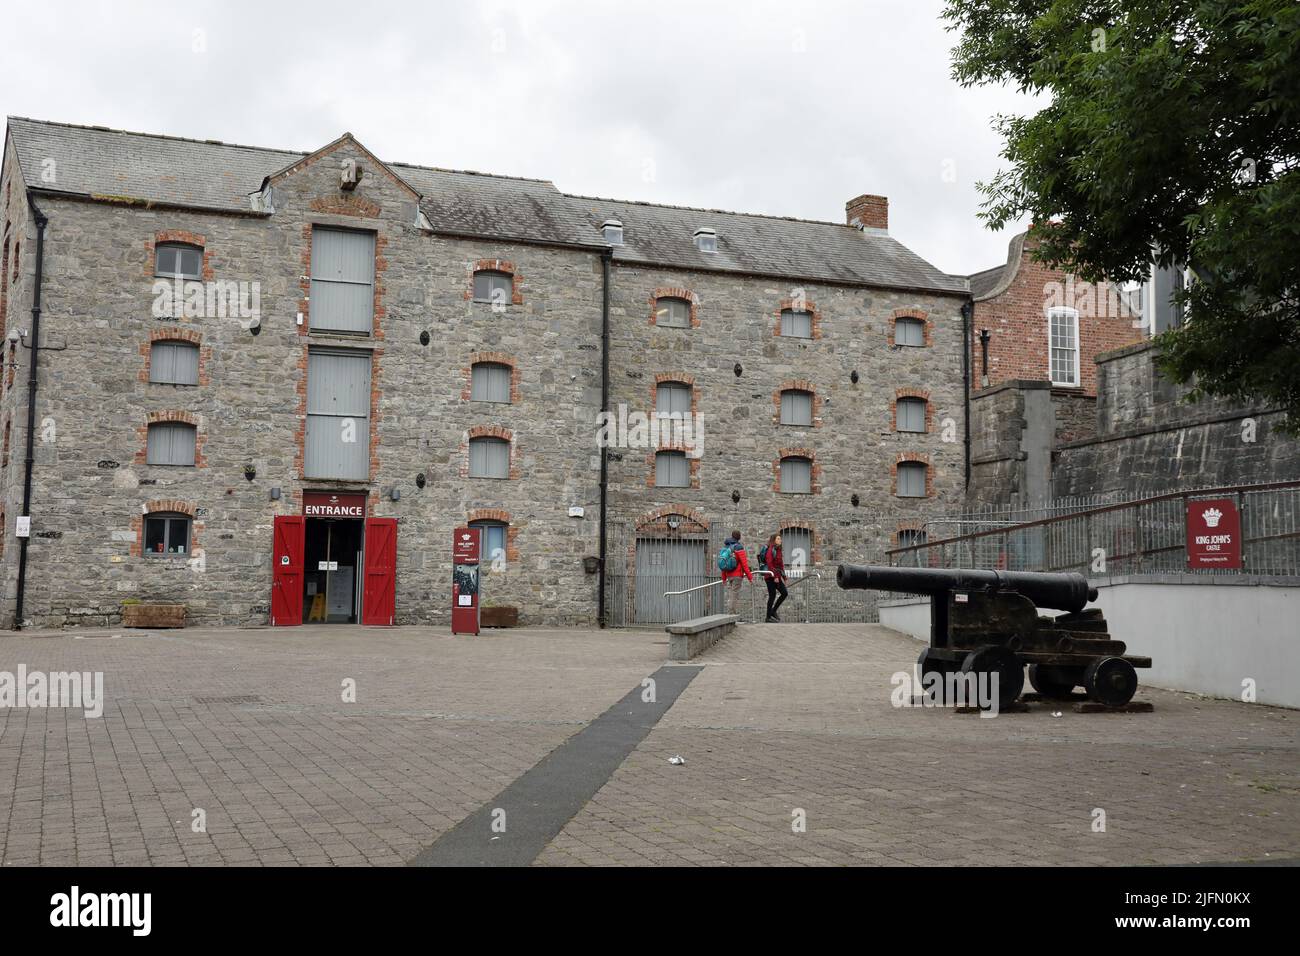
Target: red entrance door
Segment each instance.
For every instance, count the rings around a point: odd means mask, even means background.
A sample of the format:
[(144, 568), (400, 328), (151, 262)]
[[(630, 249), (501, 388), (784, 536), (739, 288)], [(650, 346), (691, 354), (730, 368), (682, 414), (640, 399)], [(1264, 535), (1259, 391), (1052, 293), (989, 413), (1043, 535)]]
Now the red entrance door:
[(279, 626), (298, 625), (302, 624), (304, 577), (304, 518), (300, 516), (276, 516), (274, 520), (273, 537), (273, 577), (271, 603), (271, 624)]
[(393, 518), (367, 518), (366, 523), (365, 552), (365, 571), (362, 612), (362, 625), (393, 626), (395, 615), (395, 580), (397, 520)]

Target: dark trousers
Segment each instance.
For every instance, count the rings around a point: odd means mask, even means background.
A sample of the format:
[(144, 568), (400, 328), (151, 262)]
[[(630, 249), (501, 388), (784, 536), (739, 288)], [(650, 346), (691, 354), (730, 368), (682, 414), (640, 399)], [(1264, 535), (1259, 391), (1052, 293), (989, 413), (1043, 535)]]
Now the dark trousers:
[(767, 603), (767, 617), (773, 616), (788, 596), (788, 589), (783, 581), (769, 577), (765, 579), (768, 594)]

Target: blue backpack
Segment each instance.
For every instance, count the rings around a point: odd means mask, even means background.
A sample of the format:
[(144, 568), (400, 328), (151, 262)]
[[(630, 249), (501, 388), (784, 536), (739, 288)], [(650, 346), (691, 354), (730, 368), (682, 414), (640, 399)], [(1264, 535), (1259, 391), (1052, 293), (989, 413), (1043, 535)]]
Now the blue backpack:
[(726, 572), (732, 571), (736, 569), (738, 562), (733, 549), (733, 544), (727, 543), (721, 548), (718, 554), (718, 566), (721, 571)]

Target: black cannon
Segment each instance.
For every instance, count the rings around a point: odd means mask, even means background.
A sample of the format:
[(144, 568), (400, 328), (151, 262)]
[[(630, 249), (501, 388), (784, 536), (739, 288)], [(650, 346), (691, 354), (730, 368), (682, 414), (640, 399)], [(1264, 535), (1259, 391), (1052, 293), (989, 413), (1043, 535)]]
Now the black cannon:
[[(959, 569), (954, 570), (840, 565), (836, 580), (841, 589), (869, 589), (931, 596), (931, 645), (922, 652), (917, 664), (924, 684), (937, 679), (939, 686), (947, 686), (946, 675), (957, 673), (975, 675), (997, 673), (999, 706), (1007, 706), (1020, 696), (1024, 681), (1024, 664), (1029, 664), (1030, 683), (1044, 698), (1068, 700), (1077, 686), (1082, 686), (1090, 699), (1108, 706), (1122, 706), (1130, 701), (1138, 685), (1135, 668), (1152, 666), (1150, 658), (1127, 655), (1125, 643), (1111, 638), (1101, 609), (1086, 606), (1098, 596), (1082, 574)], [(1053, 617), (1038, 614), (1039, 606), (1064, 612)]]

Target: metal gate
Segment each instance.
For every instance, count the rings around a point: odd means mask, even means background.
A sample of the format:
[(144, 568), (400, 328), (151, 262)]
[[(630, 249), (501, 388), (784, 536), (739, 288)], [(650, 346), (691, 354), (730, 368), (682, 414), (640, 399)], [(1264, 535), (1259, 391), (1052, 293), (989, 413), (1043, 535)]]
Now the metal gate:
[(706, 540), (676, 540), (638, 536), (636, 541), (634, 623), (671, 623), (708, 614), (707, 606), (712, 599), (709, 589), (677, 597), (665, 597), (665, 592), (683, 590), (707, 583), (710, 579)]

